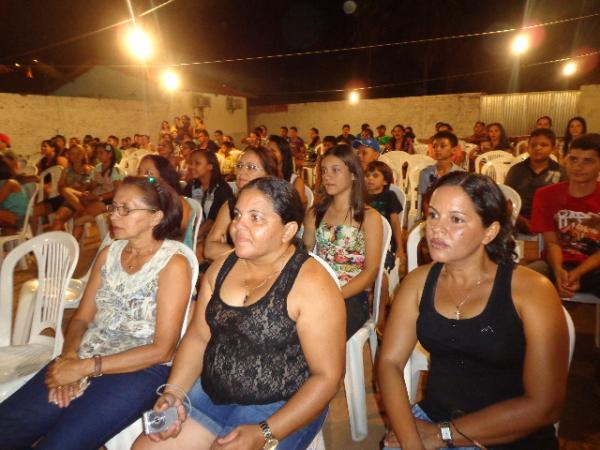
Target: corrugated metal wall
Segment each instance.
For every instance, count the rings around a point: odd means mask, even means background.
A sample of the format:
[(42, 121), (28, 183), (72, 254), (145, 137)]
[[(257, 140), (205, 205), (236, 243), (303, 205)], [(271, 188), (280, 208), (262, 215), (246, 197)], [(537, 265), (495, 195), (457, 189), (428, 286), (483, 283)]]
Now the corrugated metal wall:
[(542, 92), (511, 94), (489, 95), (481, 95), (481, 120), (486, 123), (499, 122), (503, 124), (509, 136), (516, 136), (527, 135), (534, 128), (536, 119), (544, 115), (550, 116), (553, 121), (553, 128), (558, 136), (563, 136), (568, 120), (576, 114), (577, 107), (580, 91), (561, 91), (557, 92)]

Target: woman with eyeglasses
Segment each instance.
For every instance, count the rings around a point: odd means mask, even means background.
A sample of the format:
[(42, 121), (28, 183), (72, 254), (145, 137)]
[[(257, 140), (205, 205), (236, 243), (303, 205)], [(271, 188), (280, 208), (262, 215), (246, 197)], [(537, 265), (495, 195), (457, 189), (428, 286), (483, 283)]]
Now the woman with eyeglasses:
[(100, 252), (95, 262), (80, 305), (67, 328), (62, 354), (38, 373), (17, 392), (0, 404), (0, 448), (29, 448), (35, 443), (37, 449), (88, 450), (98, 449), (113, 436), (139, 418), (156, 400), (155, 390), (167, 380), (171, 361), (178, 343), (191, 288), (191, 268), (186, 257), (182, 255), (183, 244), (170, 239), (178, 233), (181, 217), (181, 209), (175, 192), (163, 181), (150, 177), (127, 177), (115, 195), (109, 208), (115, 242)]
[(75, 216), (75, 225), (73, 231), (73, 235), (79, 242), (82, 236), (84, 223), (92, 221), (97, 216), (106, 211), (106, 205), (111, 204), (116, 191), (120, 185), (123, 179), (123, 175), (116, 166), (116, 155), (114, 147), (107, 143), (100, 143), (96, 145), (96, 156), (99, 163), (93, 168), (91, 175), (90, 189), (86, 191), (82, 192), (80, 199), (83, 209), (77, 212)]
[[(246, 184), (255, 179), (267, 176), (277, 176), (277, 163), (271, 151), (264, 147), (259, 147), (253, 148), (248, 147), (242, 154), (235, 165), (236, 176), (235, 189), (237, 191), (241, 190)], [(218, 213), (213, 226), (206, 239), (204, 247), (204, 257), (210, 260), (213, 260), (233, 249), (233, 243), (230, 238), (229, 233), (229, 227), (233, 218), (234, 214), (235, 199), (233, 198), (222, 205)]]

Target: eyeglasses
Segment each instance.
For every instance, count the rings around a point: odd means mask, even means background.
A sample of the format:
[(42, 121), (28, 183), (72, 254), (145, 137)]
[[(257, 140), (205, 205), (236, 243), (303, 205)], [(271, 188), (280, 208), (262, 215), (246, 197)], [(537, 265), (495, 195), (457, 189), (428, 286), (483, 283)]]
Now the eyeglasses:
[(265, 170), (263, 168), (256, 165), (257, 164), (249, 163), (241, 163), (239, 162), (235, 164), (235, 168), (239, 171), (240, 170), (245, 169), (249, 171), (254, 172), (261, 170)]
[(106, 210), (109, 215), (115, 212), (120, 216), (125, 217), (123, 216), (128, 216), (131, 212), (136, 211), (148, 211), (152, 213), (156, 213), (157, 211), (156, 209), (144, 208), (135, 208), (131, 209), (125, 205), (119, 206), (112, 204), (106, 206)]

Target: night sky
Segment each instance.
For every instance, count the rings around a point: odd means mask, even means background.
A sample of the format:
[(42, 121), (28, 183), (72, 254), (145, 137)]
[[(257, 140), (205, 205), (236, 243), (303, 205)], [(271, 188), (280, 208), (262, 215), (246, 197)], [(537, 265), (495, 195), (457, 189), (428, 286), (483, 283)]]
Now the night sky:
[[(345, 14), (342, 0), (277, 1), (273, 0), (178, 0), (139, 21), (155, 35), (159, 45), (151, 64), (163, 64), (276, 54), (368, 45), (511, 28), (600, 12), (600, 0), (478, 1), (442, 0), (356, 0), (357, 10), (352, 14)], [(465, 92), (501, 92), (576, 89), (583, 84), (600, 83), (600, 70), (596, 59), (587, 61), (587, 73), (580, 73), (568, 80), (560, 74), (560, 63), (519, 68), (507, 50), (514, 33), (490, 36), (311, 56), (294, 57), (274, 60), (203, 65), (185, 68), (186, 76), (206, 78), (252, 94), (251, 104), (264, 104), (341, 99), (347, 94), (340, 92), (318, 92), (361, 86), (388, 86), (364, 91), (361, 96), (368, 98)], [(116, 28), (53, 49), (24, 53), (115, 23), (128, 17), (127, 3), (120, 0), (0, 0), (0, 92), (45, 93), (56, 87), (62, 77), (83, 71), (82, 65), (136, 63), (122, 48), (120, 38), (124, 27)], [(585, 20), (547, 27), (536, 34), (537, 46), (521, 57), (520, 62), (526, 64), (567, 57), (579, 52), (600, 50), (600, 15)], [(133, 11), (140, 13), (165, 1), (132, 0)], [(30, 66), (33, 78), (27, 77)]]

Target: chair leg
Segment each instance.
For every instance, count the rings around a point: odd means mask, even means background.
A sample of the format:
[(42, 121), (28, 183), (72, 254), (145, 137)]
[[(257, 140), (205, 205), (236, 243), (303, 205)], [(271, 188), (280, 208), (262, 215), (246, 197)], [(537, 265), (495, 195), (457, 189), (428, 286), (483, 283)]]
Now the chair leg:
[(347, 361), (346, 365), (345, 386), (350, 422), (352, 440), (357, 441), (362, 441), (368, 436), (368, 429), (366, 409), (366, 398), (363, 363), (362, 346), (357, 345), (353, 345), (350, 341), (347, 345)]
[(377, 334), (375, 330), (375, 327), (369, 329), (369, 340), (371, 357), (373, 365), (374, 368), (375, 364), (376, 355), (378, 347)]

